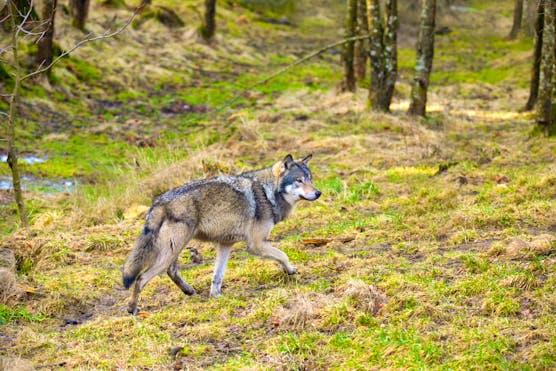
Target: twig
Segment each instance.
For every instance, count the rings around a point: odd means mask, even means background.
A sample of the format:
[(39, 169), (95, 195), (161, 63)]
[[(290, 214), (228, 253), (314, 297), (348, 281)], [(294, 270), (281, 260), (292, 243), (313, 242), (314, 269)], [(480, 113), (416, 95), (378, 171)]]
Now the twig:
[(230, 100), (225, 103), (220, 108), (215, 111), (218, 113), (230, 106), (243, 96), (246, 92), (257, 86), (264, 84), (276, 77), (288, 71), (299, 64), (303, 63), (312, 58), (319, 55), (325, 51), (348, 42), (367, 39), (372, 35), (364, 35), (356, 36), (340, 40), (327, 45), (324, 47), (310, 53), (304, 57), (297, 60), (293, 63), (280, 69), (267, 77), (261, 80), (250, 85), (243, 89), (235, 96)]
[(21, 80), (22, 81), (39, 74), (49, 69), (59, 61), (59, 60), (68, 55), (83, 45), (89, 42), (106, 39), (113, 37), (123, 32), (132, 21), (142, 8), (145, 4), (142, 4), (136, 8), (125, 24), (115, 31), (110, 34), (108, 29), (102, 35), (93, 36), (90, 34), (84, 39), (78, 42), (72, 47), (62, 53), (56, 58), (48, 65), (44, 67), (40, 66), (37, 70), (22, 77)]

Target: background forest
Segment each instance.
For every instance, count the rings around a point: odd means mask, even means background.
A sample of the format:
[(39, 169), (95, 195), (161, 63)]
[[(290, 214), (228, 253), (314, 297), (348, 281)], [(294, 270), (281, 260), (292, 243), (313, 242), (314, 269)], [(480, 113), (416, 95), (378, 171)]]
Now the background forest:
[[(0, 131), (0, 361), (0, 369), (418, 369), (553, 369), (556, 361), (556, 155), (554, 93), (554, 14), (555, 0), (330, 1), (246, 0), (211, 1), (137, 0), (16, 0), (1, 2), (0, 73), (2, 124)], [(215, 253), (210, 244), (194, 242), (180, 259), (180, 272), (199, 294), (186, 298), (166, 276), (155, 278), (143, 292), (137, 317), (126, 312), (128, 295), (121, 283), (121, 267), (143, 225), (153, 197), (195, 179), (242, 172), (271, 165), (289, 153), (300, 159), (311, 152), (314, 183), (324, 194), (317, 202), (301, 204), (290, 218), (273, 229), (272, 240), (298, 268), (300, 275), (286, 276), (275, 263), (253, 257), (239, 244), (232, 253), (220, 299), (208, 299)]]

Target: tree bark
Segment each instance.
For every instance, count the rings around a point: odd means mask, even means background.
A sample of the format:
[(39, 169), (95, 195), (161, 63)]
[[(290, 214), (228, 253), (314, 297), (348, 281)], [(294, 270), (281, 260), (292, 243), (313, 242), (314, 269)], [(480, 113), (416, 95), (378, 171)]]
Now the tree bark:
[(200, 30), (201, 35), (204, 39), (208, 41), (212, 39), (215, 33), (216, 27), (215, 17), (216, 11), (216, 0), (205, 0), (205, 7), (204, 20)]
[(513, 23), (512, 28), (509, 35), (508, 34), (508, 39), (512, 40), (516, 38), (521, 28), (522, 21), (523, 15), (523, 0), (514, 0), (514, 4)]
[(78, 29), (85, 32), (85, 25), (89, 10), (90, 0), (71, 0), (70, 2), (72, 17), (73, 15), (72, 25)]
[(385, 111), (388, 111), (392, 99), (397, 78), (397, 32), (399, 24), (397, 10), (397, 0), (386, 0), (386, 31), (384, 37), (384, 64), (385, 72), (384, 93), (382, 96), (381, 106), (385, 108)]
[[(39, 39), (36, 59), (36, 63), (40, 66), (46, 66), (52, 63), (53, 59), (53, 47), (54, 25), (57, 2), (57, 0), (45, 0), (43, 6), (42, 18), (45, 23), (45, 30), (43, 36)], [(51, 70), (49, 69), (44, 72), (49, 78)]]
[(416, 75), (412, 85), (410, 100), (411, 100), (408, 112), (411, 115), (420, 116), (424, 117), (426, 112), (427, 93), (432, 66), (434, 51), (434, 36), (435, 22), (436, 0), (423, 0), (422, 5), (420, 27), (417, 45), (416, 65), (415, 70)]
[(539, 87), (540, 65), (542, 53), (544, 20), (544, 5), (543, 0), (537, 0), (537, 5), (534, 29), (535, 27), (534, 46), (533, 61), (531, 70), (530, 91), (528, 100), (524, 108), (524, 110), (528, 111), (533, 109), (537, 100)]
[(552, 112), (552, 100), (554, 89), (555, 47), (555, 16), (556, 0), (541, 0), (544, 4), (544, 21), (543, 38), (542, 53), (540, 71), (540, 81), (537, 106), (537, 115), (536, 122), (545, 135), (556, 135), (556, 121)]
[(14, 87), (10, 98), (8, 116), (8, 152), (7, 161), (12, 174), (12, 182), (14, 190), (14, 195), (20, 219), (24, 227), (28, 229), (28, 219), (24, 203), (18, 164), (18, 153), (16, 145), (15, 123), (16, 119), (16, 112), (18, 105), (21, 80), (21, 71), (18, 51), (18, 36), (16, 20), (17, 10), (10, 6), (11, 31), (12, 37), (11, 42), (13, 58), (14, 76)]
[[(364, 81), (366, 77), (366, 67), (368, 56), (368, 40), (363, 39), (355, 41), (354, 58), (354, 67), (356, 79), (358, 81)], [(357, 35), (365, 35), (369, 34), (367, 17), (366, 0), (358, 0), (357, 17)]]
[(384, 84), (383, 36), (383, 29), (381, 19), (380, 4), (380, 0), (367, 0), (367, 15), (369, 26), (369, 31), (370, 35), (369, 44), (370, 74), (369, 102), (371, 107), (376, 110), (386, 111), (380, 106), (380, 96), (382, 88)]
[(367, 15), (370, 35), (369, 42), (370, 73), (369, 104), (372, 109), (377, 111), (388, 112), (392, 97), (397, 76), (397, 30), (398, 26), (397, 9), (397, 0), (386, 0), (385, 4), (386, 10), (386, 27), (382, 22), (382, 17), (380, 9), (380, 0), (367, 0)]
[[(355, 41), (347, 41), (344, 45), (342, 57), (344, 68), (344, 75), (340, 87), (341, 91), (346, 91), (355, 92), (356, 88), (356, 83), (354, 65), (354, 51)], [(347, 15), (345, 33), (345, 38), (348, 39), (354, 37), (356, 32), (357, 18), (357, 0), (347, 0)]]

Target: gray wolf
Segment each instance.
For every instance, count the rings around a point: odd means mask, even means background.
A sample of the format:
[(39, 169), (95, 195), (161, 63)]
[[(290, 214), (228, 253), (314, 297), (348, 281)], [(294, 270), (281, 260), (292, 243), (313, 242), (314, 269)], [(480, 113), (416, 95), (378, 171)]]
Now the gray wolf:
[(123, 284), (127, 289), (133, 285), (128, 311), (133, 314), (137, 314), (137, 302), (141, 291), (152, 278), (165, 271), (176, 285), (187, 295), (193, 295), (196, 290), (181, 278), (178, 271), (178, 258), (181, 251), (191, 239), (212, 242), (218, 245), (210, 293), (211, 298), (220, 296), (222, 283), (228, 259), (233, 245), (238, 242), (245, 241), (247, 245), (247, 251), (260, 257), (277, 261), (287, 274), (296, 274), (297, 270), (290, 263), (286, 254), (270, 244), (268, 237), (274, 225), (285, 219), (291, 212), (299, 200), (315, 201), (322, 194), (312, 183), (312, 175), (308, 165), (312, 154), (297, 162), (288, 154), (284, 159), (267, 168), (231, 176), (223, 176), (191, 182), (163, 194), (156, 198), (147, 216), (145, 225), (124, 265), (123, 274)]

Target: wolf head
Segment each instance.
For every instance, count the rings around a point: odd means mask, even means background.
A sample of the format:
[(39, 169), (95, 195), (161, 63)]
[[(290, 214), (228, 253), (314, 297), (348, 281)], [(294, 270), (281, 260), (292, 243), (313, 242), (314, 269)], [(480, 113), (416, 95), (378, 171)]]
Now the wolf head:
[(309, 155), (300, 161), (296, 162), (291, 155), (287, 155), (283, 160), (278, 162), (273, 166), (272, 170), (278, 182), (278, 191), (281, 193), (288, 203), (293, 204), (302, 199), (305, 200), (313, 201), (319, 198), (321, 193), (312, 183), (312, 174), (307, 165), (313, 155)]

